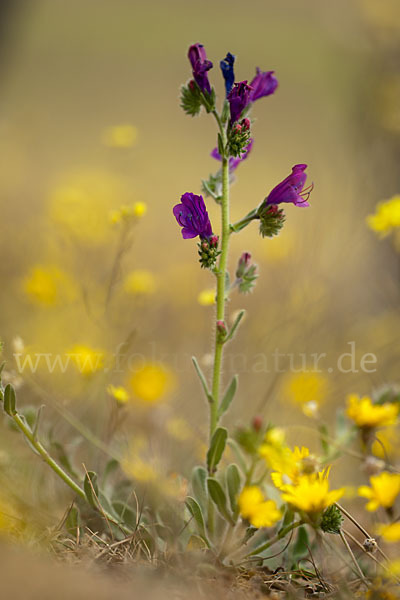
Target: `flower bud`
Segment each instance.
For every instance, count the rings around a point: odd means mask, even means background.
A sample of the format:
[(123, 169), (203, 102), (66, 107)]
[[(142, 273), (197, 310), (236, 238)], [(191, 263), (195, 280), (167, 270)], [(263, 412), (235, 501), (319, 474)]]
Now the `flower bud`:
[(218, 341), (221, 342), (225, 341), (225, 340), (227, 336), (227, 330), (225, 322), (219, 319), (216, 323), (217, 335)]
[(220, 253), (218, 250), (218, 245), (219, 239), (217, 235), (213, 235), (208, 238), (202, 238), (198, 246), (198, 253), (200, 258), (199, 260), (202, 268), (212, 269), (215, 265), (217, 258)]
[(340, 534), (342, 524), (344, 519), (339, 509), (333, 504), (324, 511), (321, 519), (320, 528), (326, 533), (336, 534)]
[(232, 127), (228, 135), (228, 144), (229, 154), (234, 157), (241, 157), (246, 150), (251, 141), (250, 136), (250, 119), (243, 119), (240, 123), (236, 122)]
[(249, 267), (251, 259), (251, 254), (247, 252), (244, 252), (241, 256), (238, 262), (238, 264), (236, 272), (236, 277), (239, 278), (243, 277), (244, 274), (247, 268)]
[(236, 273), (236, 277), (237, 279), (236, 283), (238, 286), (240, 293), (247, 293), (251, 291), (255, 285), (255, 281), (258, 277), (257, 268), (257, 264), (251, 264), (251, 254), (245, 251), (241, 256), (238, 262)]
[(263, 420), (262, 416), (258, 415), (257, 415), (253, 417), (252, 422), (252, 428), (255, 430), (253, 431), (259, 432), (261, 429), (263, 425)]
[(269, 205), (264, 201), (260, 206), (257, 213), (260, 220), (260, 234), (264, 237), (272, 237), (278, 234), (280, 230), (283, 226), (285, 219), (285, 215), (283, 209), (279, 209), (277, 205)]

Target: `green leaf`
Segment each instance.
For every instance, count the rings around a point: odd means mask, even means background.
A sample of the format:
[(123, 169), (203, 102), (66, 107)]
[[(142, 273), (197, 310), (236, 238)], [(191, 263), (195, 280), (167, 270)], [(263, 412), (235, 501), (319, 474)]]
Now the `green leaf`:
[(199, 90), (199, 88), (195, 85), (191, 87), (189, 83), (186, 87), (184, 84), (181, 88), (181, 106), (185, 113), (191, 116), (195, 116), (199, 114), (201, 109), (202, 101)]
[(241, 478), (239, 470), (236, 464), (233, 463), (228, 466), (226, 473), (227, 486), (230, 503), (230, 506), (234, 514), (236, 515), (238, 509), (237, 502), (237, 498), (241, 485)]
[(221, 157), (222, 158), (223, 158), (225, 154), (225, 150), (221, 134), (219, 132), (218, 135), (218, 151)]
[(216, 473), (215, 472), (223, 454), (226, 444), (227, 437), (228, 433), (225, 428), (219, 427), (214, 433), (211, 440), (209, 449), (207, 453), (207, 462), (208, 472), (211, 474)]
[(238, 314), (225, 341), (228, 341), (233, 338), (240, 323), (246, 312), (245, 310), (241, 310)]
[(204, 392), (208, 401), (208, 402), (212, 403), (213, 402), (213, 398), (208, 388), (208, 386), (204, 375), (198, 363), (197, 359), (193, 356), (192, 357), (192, 361), (194, 365), (196, 371), (198, 375)]
[(308, 551), (309, 541), (307, 530), (304, 526), (300, 526), (298, 530), (297, 538), (295, 543), (293, 547), (293, 561), (296, 562), (302, 558), (308, 555)]
[(102, 477), (102, 487), (104, 487), (105, 486), (107, 482), (109, 477), (118, 469), (119, 465), (119, 461), (113, 458), (107, 462)]
[(4, 360), (0, 365), (0, 382), (1, 380), (1, 376), (4, 368), (6, 364), (6, 363)]
[(239, 445), (234, 439), (230, 438), (229, 438), (227, 442), (228, 446), (234, 451), (236, 458), (237, 461), (241, 470), (244, 474), (246, 473), (248, 469), (245, 458), (241, 449)]
[(214, 478), (208, 478), (207, 483), (209, 494), (211, 498), (217, 507), (220, 513), (227, 521), (233, 525), (235, 524), (235, 522), (228, 510), (227, 505), (227, 500), (226, 495), (220, 483)]
[(74, 506), (73, 505), (69, 511), (67, 518), (65, 522), (65, 526), (67, 530), (71, 535), (76, 536), (77, 534), (77, 529), (79, 528), (80, 524), (80, 514), (78, 508)]
[(191, 480), (193, 492), (196, 499), (199, 504), (204, 508), (207, 506), (208, 499), (208, 495), (206, 482), (207, 476), (207, 472), (205, 468), (201, 466), (196, 466), (192, 472), (192, 476)]
[(238, 381), (238, 377), (236, 374), (231, 381), (225, 393), (220, 405), (218, 413), (220, 418), (228, 409), (235, 395), (237, 389)]
[(89, 504), (97, 510), (99, 506), (98, 497), (99, 492), (97, 482), (97, 474), (92, 471), (88, 471), (85, 476), (84, 483), (84, 488), (85, 494)]
[(4, 391), (4, 409), (7, 414), (12, 417), (17, 414), (16, 407), (16, 397), (14, 388), (11, 384), (7, 384)]
[(185, 504), (196, 524), (199, 533), (202, 537), (206, 538), (206, 534), (205, 525), (203, 514), (200, 506), (197, 501), (193, 498), (189, 496), (185, 499)]

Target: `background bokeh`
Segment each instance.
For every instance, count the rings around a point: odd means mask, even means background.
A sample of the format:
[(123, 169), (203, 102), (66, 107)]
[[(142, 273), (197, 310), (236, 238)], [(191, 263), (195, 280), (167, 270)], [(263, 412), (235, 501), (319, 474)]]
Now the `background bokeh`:
[[(151, 478), (151, 469), (160, 469), (169, 478), (179, 457), (184, 474), (203, 453), (207, 429), (206, 408), (190, 359), (194, 354), (208, 373), (213, 335), (213, 308), (205, 291), (213, 288), (213, 275), (198, 268), (196, 243), (182, 240), (171, 209), (185, 191), (200, 192), (201, 181), (218, 168), (210, 153), (217, 140), (212, 118), (188, 118), (179, 107), (179, 86), (191, 77), (186, 48), (193, 42), (202, 41), (215, 67), (209, 75), (221, 98), (224, 89), (217, 64), (229, 50), (237, 56), (236, 78), (252, 79), (256, 67), (275, 70), (280, 84), (276, 94), (255, 104), (254, 146), (250, 159), (239, 167), (232, 191), (232, 216), (235, 221), (257, 205), (296, 163), (307, 163), (310, 181), (315, 183), (310, 209), (286, 208), (287, 222), (279, 239), (262, 239), (253, 225), (231, 240), (231, 272), (242, 251), (250, 251), (261, 275), (252, 296), (231, 295), (229, 315), (244, 307), (248, 315), (224, 362), (225, 382), (237, 371), (241, 382), (229, 422), (247, 424), (256, 413), (278, 425), (287, 425), (294, 442), (313, 444), (313, 426), (302, 408), (304, 397), (313, 399), (327, 419), (344, 403), (347, 393), (368, 393), (398, 378), (399, 340), (399, 258), (389, 241), (380, 242), (365, 224), (376, 203), (398, 193), (400, 79), (395, 66), (399, 56), (400, 13), (397, 1), (250, 0), (246, 3), (208, 0), (192, 5), (180, 0), (141, 2), (122, 0), (36, 1), (10, 5), (3, 24), (0, 119), (0, 277), (0, 329), (8, 378), (19, 385), (19, 405), (44, 405), (47, 441), (58, 440), (75, 450), (81, 462), (100, 465), (117, 438), (119, 452), (133, 452), (126, 471), (134, 477)], [(35, 505), (37, 518), (47, 519), (50, 504), (63, 493), (5, 424), (1, 436), (1, 487), (18, 499), (24, 511)], [(76, 355), (65, 372), (42, 361), (35, 373), (19, 373), (13, 354)], [(349, 351), (353, 342), (358, 365), (365, 352), (377, 356), (376, 372), (341, 373), (336, 367), (337, 356)], [(145, 202), (148, 212), (134, 215), (128, 241), (118, 209)], [(327, 353), (320, 374), (304, 377), (292, 371), (310, 368), (313, 353)], [(81, 369), (78, 361), (96, 355), (96, 368)], [(209, 198), (208, 205), (215, 231), (218, 227), (218, 211)], [(284, 354), (279, 373), (274, 367), (273, 352)], [(115, 357), (122, 344), (125, 357), (116, 368)]]

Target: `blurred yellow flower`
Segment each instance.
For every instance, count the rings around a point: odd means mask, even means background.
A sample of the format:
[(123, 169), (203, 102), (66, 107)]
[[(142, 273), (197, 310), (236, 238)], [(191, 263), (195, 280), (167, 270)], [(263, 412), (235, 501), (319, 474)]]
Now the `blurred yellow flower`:
[(130, 148), (137, 142), (138, 132), (137, 128), (132, 125), (128, 124), (122, 124), (106, 128), (103, 132), (102, 137), (102, 143), (110, 147), (119, 148)]
[(215, 289), (206, 289), (202, 291), (198, 295), (197, 299), (199, 304), (203, 306), (209, 306), (215, 304), (215, 299), (216, 293)]
[(77, 241), (92, 245), (97, 245), (108, 240), (112, 234), (109, 224), (109, 215), (115, 204), (123, 202), (128, 205), (129, 198), (126, 186), (121, 179), (104, 171), (82, 171), (65, 178), (52, 192), (49, 199), (49, 210), (51, 219)]
[(388, 542), (396, 542), (400, 541), (400, 522), (399, 521), (389, 524), (381, 524), (377, 526), (376, 530), (378, 535), (382, 536), (383, 539)]
[(89, 375), (104, 368), (104, 363), (106, 355), (104, 351), (87, 346), (78, 344), (73, 347), (68, 351), (68, 355), (71, 357), (80, 373), (84, 375)]
[(391, 233), (395, 229), (400, 227), (400, 195), (396, 195), (389, 200), (378, 203), (375, 214), (367, 216), (367, 223), (370, 229), (374, 231), (380, 235), (380, 237), (384, 237)]
[(140, 269), (129, 272), (124, 279), (123, 285), (125, 292), (136, 295), (149, 295), (154, 293), (156, 289), (156, 281), (154, 276), (149, 270)]
[(301, 372), (303, 373), (293, 374), (289, 373), (286, 377), (283, 384), (283, 394), (284, 398), (301, 407), (304, 414), (310, 417), (316, 415), (320, 406), (325, 399), (328, 392), (328, 382), (326, 377), (319, 373), (315, 372)]
[(187, 422), (183, 419), (178, 417), (167, 419), (166, 424), (166, 429), (169, 435), (175, 439), (179, 441), (185, 441), (193, 437), (193, 433), (190, 427)]
[(358, 492), (360, 496), (368, 499), (369, 501), (366, 505), (366, 509), (371, 512), (376, 510), (381, 506), (385, 508), (391, 508), (400, 492), (400, 474), (394, 474), (386, 472), (377, 475), (370, 476), (370, 487), (364, 485), (359, 487)]
[(120, 404), (125, 404), (129, 401), (130, 397), (128, 391), (122, 386), (113, 386), (111, 383), (107, 388), (107, 390), (108, 394), (117, 400), (117, 402), (122, 403)]
[(158, 363), (147, 363), (136, 370), (130, 380), (130, 385), (135, 396), (146, 404), (153, 404), (161, 401), (173, 386), (173, 377), (169, 370), (164, 366)]
[(310, 457), (309, 449), (305, 447), (300, 448), (295, 447), (293, 451), (288, 448), (285, 449), (281, 456), (281, 460), (271, 461), (275, 464), (271, 465), (274, 470), (271, 474), (271, 478), (274, 484), (277, 488), (282, 489), (285, 484), (296, 484), (301, 475), (310, 471), (313, 463)]
[(67, 302), (73, 301), (77, 296), (77, 287), (74, 281), (67, 273), (55, 266), (35, 265), (23, 281), (23, 288), (25, 293), (31, 302), (44, 306), (55, 306)]
[(344, 489), (330, 490), (328, 478), (328, 469), (317, 473), (301, 475), (295, 485), (289, 484), (282, 487), (282, 499), (286, 501), (292, 506), (307, 513), (319, 513), (325, 510), (329, 506), (337, 501), (344, 493)]
[(130, 206), (123, 205), (118, 209), (112, 210), (110, 213), (110, 220), (112, 224), (118, 224), (124, 221), (128, 221), (133, 218), (139, 219), (145, 215), (147, 211), (147, 205), (143, 202), (137, 202)]
[(134, 456), (128, 455), (121, 462), (122, 468), (127, 475), (141, 482), (146, 483), (156, 482), (159, 479), (160, 475), (158, 471), (153, 464), (148, 461), (144, 460), (138, 456)]
[(386, 460), (388, 456), (392, 458), (400, 455), (400, 444), (399, 433), (397, 427), (393, 425), (394, 426), (388, 426), (376, 433), (375, 438), (376, 438), (372, 445), (372, 453), (377, 457)]
[(247, 486), (242, 491), (238, 499), (238, 503), (241, 516), (249, 521), (255, 528), (270, 527), (282, 518), (282, 512), (277, 508), (276, 503), (272, 500), (265, 500), (262, 490), (257, 486)]
[(352, 394), (348, 396), (347, 401), (346, 415), (360, 428), (365, 428), (382, 427), (396, 423), (397, 418), (399, 411), (399, 405), (392, 403), (374, 404), (370, 398), (366, 396), (360, 398), (357, 394)]
[(20, 516), (11, 502), (7, 500), (3, 497), (0, 497), (0, 535), (8, 534), (17, 533), (21, 525), (21, 520)]

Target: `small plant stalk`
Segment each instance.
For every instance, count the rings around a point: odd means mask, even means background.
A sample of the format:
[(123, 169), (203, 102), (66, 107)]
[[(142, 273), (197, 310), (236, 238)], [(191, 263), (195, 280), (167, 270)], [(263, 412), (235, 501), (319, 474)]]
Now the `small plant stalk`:
[[(221, 252), (217, 269), (215, 272), (217, 280), (216, 311), (216, 321), (225, 321), (226, 281), (226, 271), (228, 259), (230, 228), (229, 185), (229, 158), (222, 156), (222, 188), (221, 211)], [(212, 400), (210, 403), (210, 440), (218, 424), (218, 414), (221, 371), (223, 355), (223, 347), (225, 342), (218, 334), (216, 330), (215, 341), (213, 375), (212, 382)], [(222, 124), (218, 114), (213, 112), (219, 126), (220, 134), (225, 148), (227, 141), (226, 131)]]

